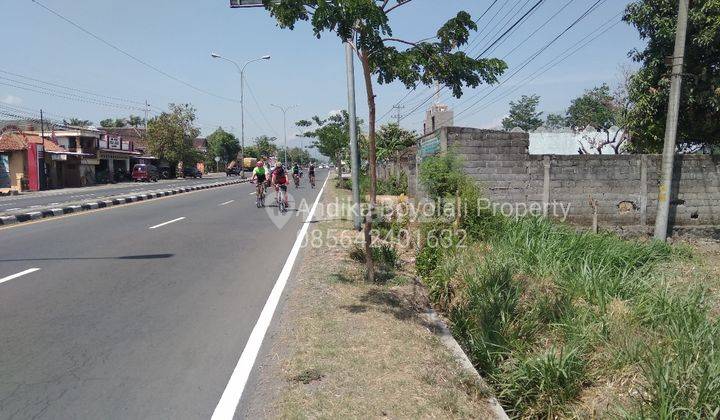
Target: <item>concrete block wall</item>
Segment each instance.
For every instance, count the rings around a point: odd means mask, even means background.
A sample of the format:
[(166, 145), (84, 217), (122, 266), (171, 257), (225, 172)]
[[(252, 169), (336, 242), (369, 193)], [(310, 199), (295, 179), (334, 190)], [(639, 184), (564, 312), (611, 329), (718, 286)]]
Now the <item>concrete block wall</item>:
[[(655, 220), (661, 162), (660, 155), (530, 155), (528, 134), (456, 127), (444, 127), (437, 134), (441, 139), (441, 152), (452, 151), (462, 159), (464, 170), (485, 188), (487, 198), (495, 202), (529, 205), (533, 203), (548, 206), (558, 203), (569, 207), (568, 221), (590, 225), (596, 212), (600, 226), (652, 226)], [(675, 226), (720, 226), (720, 158), (707, 155), (680, 155), (676, 158), (671, 201), (671, 223)], [(596, 209), (590, 202), (596, 203)]]

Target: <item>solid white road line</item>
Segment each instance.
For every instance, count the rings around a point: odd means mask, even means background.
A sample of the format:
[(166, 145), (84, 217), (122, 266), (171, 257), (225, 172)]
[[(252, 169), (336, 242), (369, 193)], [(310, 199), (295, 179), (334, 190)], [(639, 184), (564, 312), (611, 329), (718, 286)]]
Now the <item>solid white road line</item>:
[(31, 268), (21, 272), (2, 278), (0, 278), (0, 284), (9, 281), (27, 274), (29, 274), (40, 270), (40, 268)]
[(222, 395), (212, 415), (212, 420), (232, 420), (242, 395), (253, 366), (282, 294), (310, 224), (330, 175), (328, 175), (308, 215), (299, 232), (293, 247), (253, 329), (238, 362)]
[(151, 227), (148, 228), (151, 229), (155, 229), (172, 223), (186, 219), (186, 217), (181, 217), (174, 219)]
[(229, 201), (219, 204), (219, 206), (224, 206), (228, 204), (232, 203), (236, 200), (229, 200)]

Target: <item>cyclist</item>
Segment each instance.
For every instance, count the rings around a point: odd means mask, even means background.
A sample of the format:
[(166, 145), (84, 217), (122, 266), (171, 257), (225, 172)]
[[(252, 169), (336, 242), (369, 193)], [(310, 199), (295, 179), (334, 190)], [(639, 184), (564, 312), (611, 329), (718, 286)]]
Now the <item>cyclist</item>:
[(308, 169), (309, 181), (313, 189), (315, 186), (315, 167), (313, 163), (310, 163)]
[(300, 184), (300, 169), (298, 164), (294, 163), (292, 168), (293, 180), (294, 178), (296, 188), (299, 188)]
[(256, 184), (256, 192), (257, 196), (262, 200), (265, 194), (265, 189), (264, 184), (267, 178), (267, 174), (264, 165), (262, 161), (258, 161), (253, 171), (253, 175), (250, 181), (254, 181)]
[(288, 195), (287, 191), (288, 183), (287, 174), (281, 162), (277, 162), (275, 168), (272, 173), (271, 183), (275, 187), (276, 193), (276, 199), (278, 203), (281, 199), (280, 192), (281, 190), (283, 194), (282, 200), (283, 198), (286, 208), (288, 205)]

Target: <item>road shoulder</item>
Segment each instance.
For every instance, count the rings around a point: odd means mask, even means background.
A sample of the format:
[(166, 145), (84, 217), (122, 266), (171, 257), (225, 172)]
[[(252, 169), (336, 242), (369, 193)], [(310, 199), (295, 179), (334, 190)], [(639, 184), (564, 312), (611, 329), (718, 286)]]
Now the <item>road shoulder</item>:
[[(399, 271), (395, 279), (385, 284), (369, 284), (362, 281), (362, 266), (350, 259), (346, 248), (334, 245), (329, 239), (351, 233), (349, 221), (321, 217), (308, 233), (310, 246), (314, 237), (325, 239), (320, 246), (304, 247), (303, 257), (292, 278), (281, 308), (255, 366), (255, 373), (239, 415), (246, 418), (311, 418), (379, 417), (412, 418), (425, 417), (491, 418), (492, 409), (486, 388), (461, 366), (452, 353), (441, 341), (435, 327), (424, 316), (427, 301), (423, 288)], [(321, 202), (327, 204), (346, 195), (345, 191), (335, 189), (332, 179)]]

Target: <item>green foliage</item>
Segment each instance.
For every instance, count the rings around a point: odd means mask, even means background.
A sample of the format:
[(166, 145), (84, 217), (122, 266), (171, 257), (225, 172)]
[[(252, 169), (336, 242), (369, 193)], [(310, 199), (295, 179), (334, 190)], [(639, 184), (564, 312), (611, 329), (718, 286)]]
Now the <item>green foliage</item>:
[(543, 113), (537, 111), (540, 99), (539, 95), (532, 95), (530, 96), (524, 95), (516, 102), (510, 102), (510, 106), (509, 115), (501, 121), (504, 129), (509, 130), (518, 127), (526, 131), (531, 131), (536, 129), (544, 123), (541, 117)]
[(121, 128), (129, 126), (132, 127), (138, 127), (145, 124), (145, 119), (141, 117), (133, 115), (131, 115), (127, 118), (119, 118), (111, 119), (113, 118), (104, 119), (100, 121), (100, 126), (104, 128)]
[(298, 163), (302, 165), (305, 165), (309, 163), (311, 159), (310, 155), (308, 151), (299, 147), (288, 148), (288, 163)]
[(200, 133), (199, 129), (194, 126), (195, 116), (195, 108), (188, 104), (169, 104), (169, 112), (164, 112), (148, 122), (147, 137), (150, 153), (168, 162), (172, 165), (182, 162), (197, 161), (201, 159), (193, 146), (193, 141)]
[(258, 158), (263, 156), (268, 157), (273, 156), (277, 156), (278, 152), (278, 147), (275, 143), (277, 139), (276, 137), (270, 137), (266, 135), (261, 135), (255, 139), (255, 145), (256, 153), (259, 155), (254, 157)]
[(226, 163), (236, 159), (237, 155), (240, 150), (240, 145), (237, 138), (231, 133), (225, 131), (220, 127), (207, 137), (208, 147), (208, 157), (214, 162), (214, 157), (220, 157), (221, 161)]
[[(323, 155), (329, 158), (339, 167), (341, 159), (349, 153), (349, 115), (346, 110), (340, 113), (331, 115), (326, 119), (322, 119), (317, 116), (313, 117), (312, 121), (306, 120), (297, 121), (296, 126), (303, 128), (308, 128), (315, 125), (315, 130), (305, 132), (302, 136), (315, 139), (312, 145)], [(362, 120), (358, 120), (358, 128), (362, 124)]]
[(463, 173), (461, 160), (455, 155), (451, 153), (424, 158), (420, 166), (419, 175), (419, 179), (429, 197), (435, 199), (441, 199), (453, 195), (469, 182), (467, 178)]
[(93, 125), (92, 121), (75, 118), (71, 118), (68, 120), (63, 120), (63, 124), (65, 125), (77, 127), (87, 127)]
[(570, 106), (567, 111), (567, 117), (566, 121), (569, 126), (576, 128), (583, 129), (588, 126), (591, 126), (598, 130), (606, 130), (616, 124), (616, 108), (608, 85), (604, 84), (602, 86), (586, 90), (581, 96), (572, 100)]
[(566, 118), (559, 114), (549, 113), (546, 118), (545, 126), (549, 128), (562, 128), (567, 126)]
[(377, 161), (382, 162), (397, 158), (398, 154), (410, 147), (414, 146), (418, 136), (415, 131), (405, 130), (396, 123), (389, 123), (381, 127), (377, 134)]
[[(631, 80), (629, 96), (634, 106), (630, 113), (630, 125), (633, 131), (632, 148), (639, 152), (662, 152), (670, 84), (670, 69), (665, 63), (665, 58), (673, 55), (674, 42), (677, 20), (678, 2), (669, 0), (635, 0), (627, 6), (623, 19), (637, 28), (640, 36), (646, 43), (645, 49), (631, 51), (632, 58), (643, 66)], [(720, 121), (717, 117), (720, 112), (720, 3), (716, 0), (693, 0), (690, 4), (684, 65), (678, 134), (678, 143), (689, 145), (703, 144), (711, 146), (720, 144)]]

